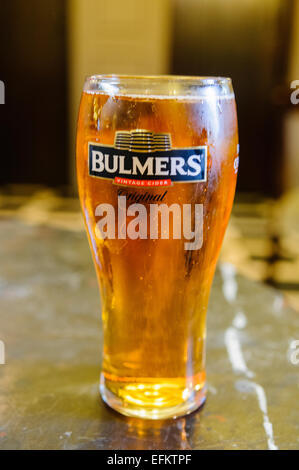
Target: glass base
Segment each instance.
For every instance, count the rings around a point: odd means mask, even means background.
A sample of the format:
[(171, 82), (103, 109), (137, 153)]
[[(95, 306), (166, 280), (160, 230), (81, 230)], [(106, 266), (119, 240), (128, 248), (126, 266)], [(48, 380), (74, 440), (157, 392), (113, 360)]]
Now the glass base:
[(184, 388), (175, 383), (164, 382), (156, 383), (138, 383), (134, 382), (124, 383), (113, 383), (105, 378), (104, 374), (101, 374), (100, 389), (101, 396), (104, 402), (113, 409), (126, 416), (156, 420), (160, 419), (175, 418), (189, 414), (203, 405), (206, 399), (206, 388), (204, 382), (197, 385), (191, 389)]

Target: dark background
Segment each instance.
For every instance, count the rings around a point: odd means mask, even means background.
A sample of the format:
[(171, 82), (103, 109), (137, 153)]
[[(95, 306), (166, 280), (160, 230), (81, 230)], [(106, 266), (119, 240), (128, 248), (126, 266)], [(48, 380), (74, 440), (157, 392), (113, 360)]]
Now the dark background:
[(6, 84), (5, 105), (0, 107), (0, 129), (2, 170), (0, 174), (0, 183), (25, 183), (57, 186), (68, 183), (67, 167), (68, 169), (67, 101), (66, 2), (59, 0), (1, 0), (0, 29), (0, 79)]

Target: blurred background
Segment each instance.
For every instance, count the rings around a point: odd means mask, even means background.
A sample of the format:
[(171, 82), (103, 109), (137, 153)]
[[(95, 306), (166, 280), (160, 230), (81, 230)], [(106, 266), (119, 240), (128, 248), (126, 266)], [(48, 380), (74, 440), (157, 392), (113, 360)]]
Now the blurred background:
[(222, 251), (222, 260), (234, 263), (241, 273), (279, 288), (289, 303), (299, 310), (299, 123), (299, 106), (291, 103), (291, 82), (299, 79), (299, 0), (136, 0), (1, 0), (0, 35), (0, 79), (5, 85), (5, 104), (0, 106), (1, 165), (0, 180), (0, 217), (16, 217), (30, 224), (51, 224), (66, 230), (83, 230), (76, 193), (75, 170), (75, 142), (76, 120), (81, 91), (85, 76), (97, 73), (215, 75), (232, 76), (238, 107), (241, 153), (237, 195), (233, 214)]

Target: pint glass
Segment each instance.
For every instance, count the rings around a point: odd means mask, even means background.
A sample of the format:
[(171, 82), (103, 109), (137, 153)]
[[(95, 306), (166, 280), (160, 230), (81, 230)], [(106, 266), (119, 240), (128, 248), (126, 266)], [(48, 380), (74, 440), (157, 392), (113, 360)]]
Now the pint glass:
[(216, 264), (233, 203), (238, 165), (238, 138), (236, 108), (231, 80), (227, 78), (162, 76), (95, 76), (86, 79), (79, 112), (77, 140), (77, 171), (80, 200), (101, 294), (103, 333), (103, 359), (100, 388), (103, 401), (124, 415), (155, 419), (174, 417), (189, 413), (204, 403), (206, 391), (205, 353), (207, 305)]

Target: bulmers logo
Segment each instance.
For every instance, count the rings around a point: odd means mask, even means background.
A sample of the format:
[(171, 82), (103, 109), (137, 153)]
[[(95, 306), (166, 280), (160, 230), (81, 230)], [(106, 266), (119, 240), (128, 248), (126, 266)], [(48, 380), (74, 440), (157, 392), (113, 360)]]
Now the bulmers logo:
[(131, 131), (117, 131), (115, 137), (114, 146), (103, 145), (96, 143), (89, 143), (89, 174), (98, 178), (111, 179), (117, 184), (132, 186), (169, 186), (176, 182), (204, 182), (207, 178), (207, 146), (202, 146), (187, 148), (171, 148), (171, 134), (161, 133), (156, 133), (146, 130), (139, 129)]

